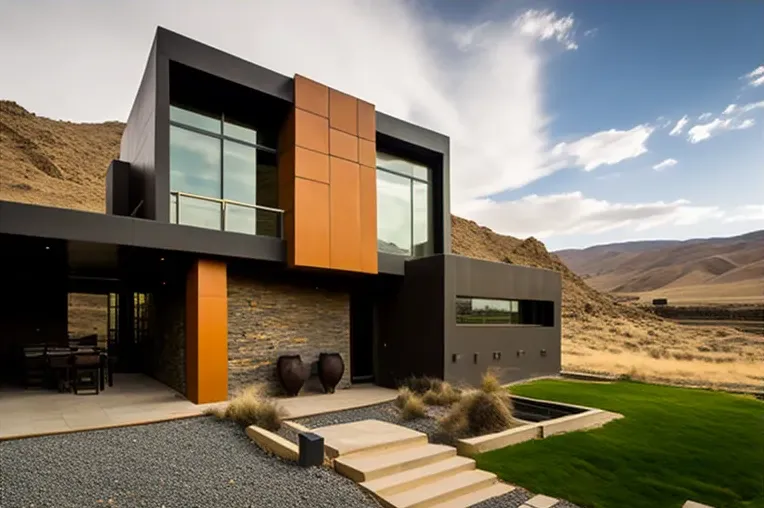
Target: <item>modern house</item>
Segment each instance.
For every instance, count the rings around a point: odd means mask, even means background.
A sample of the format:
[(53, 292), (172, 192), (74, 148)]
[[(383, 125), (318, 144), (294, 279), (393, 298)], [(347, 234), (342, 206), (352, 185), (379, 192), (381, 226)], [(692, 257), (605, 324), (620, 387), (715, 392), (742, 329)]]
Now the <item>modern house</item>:
[(117, 370), (145, 372), (199, 403), (224, 400), (244, 384), (273, 379), (278, 356), (299, 353), (305, 361), (314, 361), (320, 352), (339, 352), (347, 365), (340, 387), (363, 381), (389, 386), (412, 374), (475, 383), (487, 368), (497, 368), (504, 381), (557, 373), (560, 369), (561, 279), (557, 272), (473, 259), (450, 254), (449, 137), (379, 112), (373, 104), (300, 75), (288, 77), (159, 27), (122, 140), (120, 157), (109, 166), (106, 178), (106, 215), (0, 201), (0, 278), (5, 295), (13, 295), (0, 310), (0, 362), (12, 363), (10, 351), (21, 344), (66, 341), (68, 293), (75, 292), (109, 294), (109, 354), (117, 357)]

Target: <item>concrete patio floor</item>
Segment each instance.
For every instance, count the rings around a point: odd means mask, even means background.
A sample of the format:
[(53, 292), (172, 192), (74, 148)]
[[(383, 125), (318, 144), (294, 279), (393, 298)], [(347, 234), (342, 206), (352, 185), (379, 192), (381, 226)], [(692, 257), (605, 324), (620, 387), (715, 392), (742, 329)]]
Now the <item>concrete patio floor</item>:
[[(77, 395), (46, 390), (0, 389), (0, 440), (149, 423), (199, 416), (210, 406), (226, 405), (226, 403), (195, 405), (178, 392), (147, 376), (139, 374), (115, 374), (114, 384), (97, 395)], [(372, 405), (393, 400), (397, 393), (393, 390), (371, 385), (360, 385), (331, 394), (318, 394), (310, 393), (290, 398), (279, 398), (278, 402), (286, 411), (289, 419), (296, 418)]]

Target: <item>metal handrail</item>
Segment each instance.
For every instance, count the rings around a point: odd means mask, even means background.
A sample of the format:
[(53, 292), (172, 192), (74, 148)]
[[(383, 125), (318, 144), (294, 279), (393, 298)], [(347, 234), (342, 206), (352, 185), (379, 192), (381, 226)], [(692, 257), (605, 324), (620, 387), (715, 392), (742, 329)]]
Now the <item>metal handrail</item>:
[(171, 191), (170, 194), (177, 197), (175, 205), (175, 219), (176, 223), (180, 224), (180, 198), (184, 197), (221, 204), (221, 222), (222, 230), (226, 231), (227, 205), (238, 206), (255, 210), (261, 210), (276, 213), (278, 217), (278, 233), (279, 237), (283, 237), (283, 218), (284, 210), (260, 205), (240, 202), (233, 200), (219, 198), (215, 198), (188, 193), (180, 191)]
[(181, 197), (186, 197), (224, 204), (230, 204), (255, 209), (263, 210), (283, 214), (285, 210), (259, 205), (240, 202), (233, 200), (219, 198), (215, 198), (188, 193), (180, 191), (171, 191), (169, 194)]

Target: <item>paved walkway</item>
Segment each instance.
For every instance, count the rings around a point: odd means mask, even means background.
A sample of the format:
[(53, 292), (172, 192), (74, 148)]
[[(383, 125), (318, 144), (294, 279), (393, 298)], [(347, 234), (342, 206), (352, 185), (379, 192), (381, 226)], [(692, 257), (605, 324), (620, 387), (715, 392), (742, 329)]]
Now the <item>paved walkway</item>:
[(4, 439), (146, 423), (200, 415), (200, 409), (177, 392), (149, 377), (138, 374), (115, 374), (114, 384), (98, 394), (77, 395), (46, 390), (3, 389), (0, 393), (0, 439)]
[[(98, 395), (77, 395), (46, 390), (0, 389), (0, 440), (157, 422), (201, 415), (206, 408), (215, 404), (195, 405), (178, 392), (147, 376), (139, 374), (115, 374), (113, 387), (108, 387)], [(279, 403), (285, 408), (290, 418), (295, 418), (361, 407), (389, 401), (395, 399), (396, 391), (371, 385), (360, 385), (331, 394), (307, 394), (296, 397), (279, 399)]]

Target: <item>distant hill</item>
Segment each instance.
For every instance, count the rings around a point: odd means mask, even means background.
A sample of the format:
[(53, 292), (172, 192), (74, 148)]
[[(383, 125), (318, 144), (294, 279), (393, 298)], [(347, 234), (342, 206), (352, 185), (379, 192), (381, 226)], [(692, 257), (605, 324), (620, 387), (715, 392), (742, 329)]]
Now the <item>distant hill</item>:
[(737, 296), (742, 299), (764, 297), (764, 229), (738, 236), (722, 238), (695, 239), (684, 241), (656, 241), (632, 242), (593, 246), (585, 249), (568, 249), (555, 252), (572, 270), (587, 281), (593, 287), (601, 291), (616, 293), (654, 295), (661, 294), (678, 297), (693, 294), (693, 299), (702, 298), (704, 293), (710, 300), (716, 296), (727, 298)]

